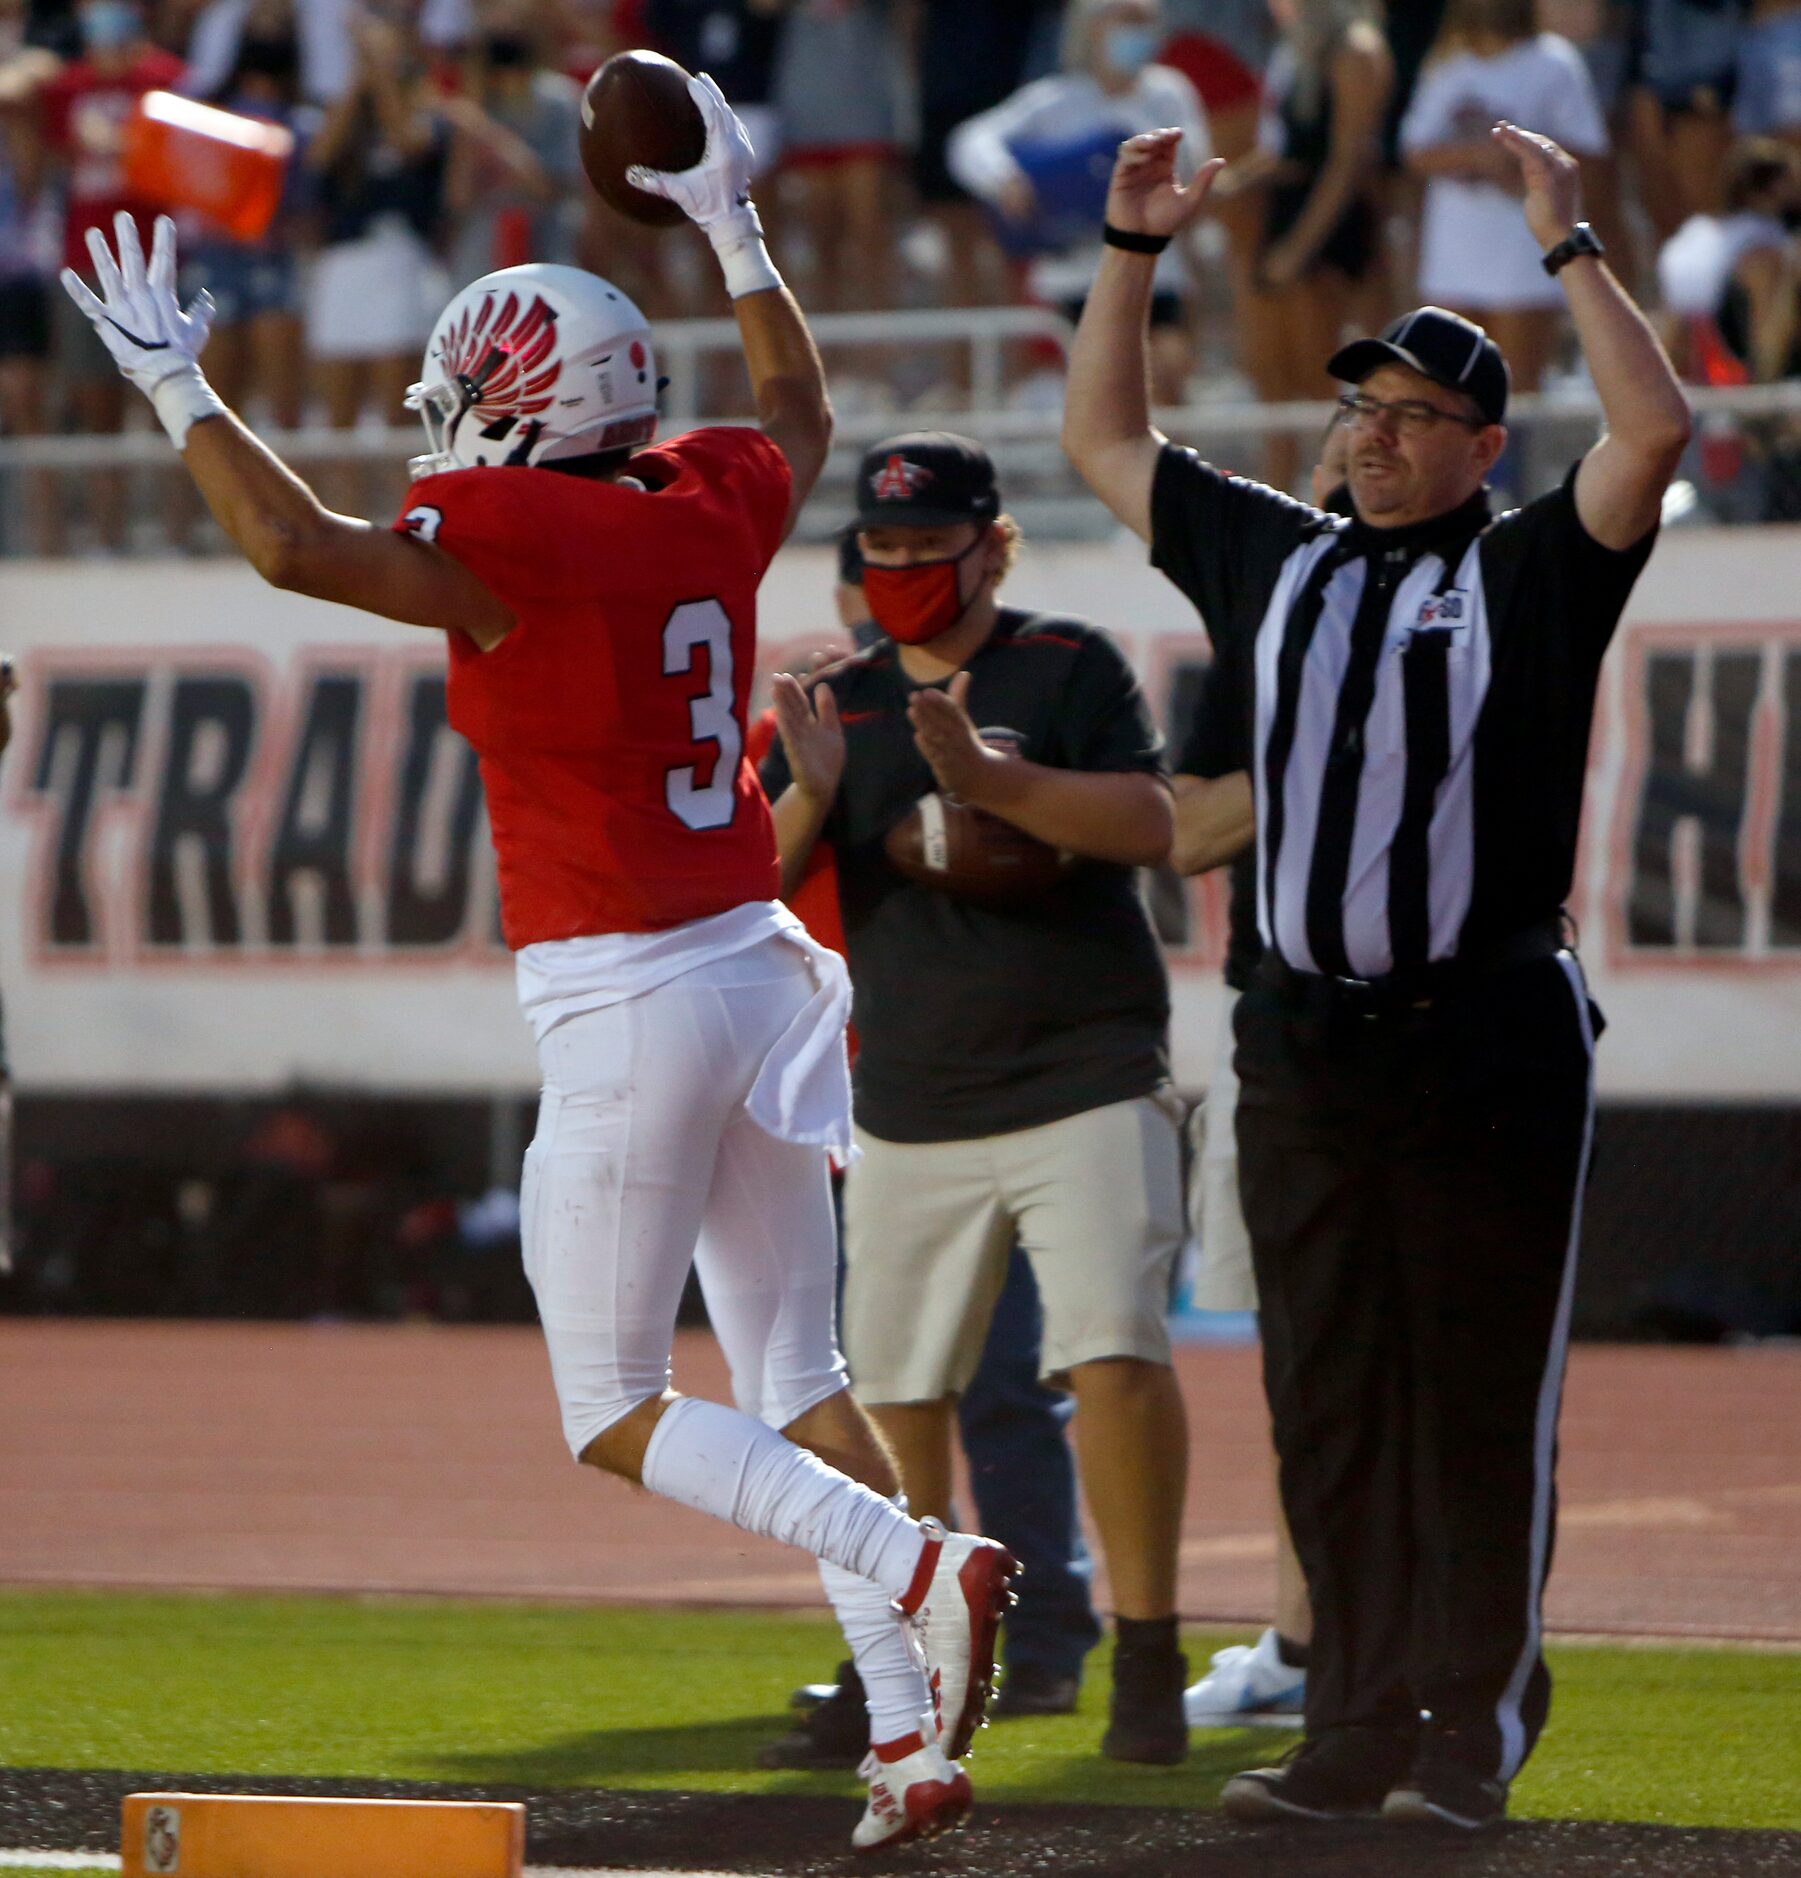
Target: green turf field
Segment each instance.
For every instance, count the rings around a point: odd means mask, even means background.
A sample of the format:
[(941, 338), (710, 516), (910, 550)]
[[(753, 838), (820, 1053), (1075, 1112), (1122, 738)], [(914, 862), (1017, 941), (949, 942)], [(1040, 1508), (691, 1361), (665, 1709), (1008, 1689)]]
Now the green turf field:
[[(0, 1765), (27, 1766), (788, 1793), (853, 1793), (854, 1777), (759, 1772), (755, 1748), (779, 1728), (788, 1690), (830, 1672), (839, 1644), (824, 1617), (402, 1600), (0, 1591)], [(1514, 1815), (1801, 1829), (1801, 1654), (1586, 1646), (1552, 1650), (1557, 1689), (1552, 1726), (1514, 1793)], [(1138, 1769), (1101, 1760), (1096, 1749), (1106, 1701), (1104, 1649), (1097, 1653), (1079, 1716), (995, 1725), (979, 1736), (971, 1768), (983, 1799), (1210, 1806), (1224, 1777), (1284, 1749), (1292, 1734), (1247, 1730), (1197, 1732), (1189, 1762), (1179, 1770)], [(1232, 1636), (1195, 1632), (1185, 1642), (1194, 1666)]]

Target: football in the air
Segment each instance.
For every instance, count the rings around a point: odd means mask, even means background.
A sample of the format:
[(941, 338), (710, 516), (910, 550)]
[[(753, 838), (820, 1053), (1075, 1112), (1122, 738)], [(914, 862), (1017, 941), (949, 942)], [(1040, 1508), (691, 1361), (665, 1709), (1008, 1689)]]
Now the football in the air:
[(665, 171), (683, 171), (699, 163), (705, 152), (706, 126), (688, 90), (689, 76), (682, 66), (654, 52), (632, 49), (609, 58), (590, 79), (581, 102), (580, 157), (587, 176), (598, 194), (614, 209), (641, 223), (668, 227), (683, 220), (683, 211), (668, 199), (637, 189), (626, 181), (626, 171), (634, 165)]
[(887, 831), (883, 845), (890, 863), (907, 879), (953, 896), (996, 904), (1028, 899), (1044, 893), (1062, 876), (1066, 858), (1056, 849), (1002, 819), (935, 792), (924, 797)]

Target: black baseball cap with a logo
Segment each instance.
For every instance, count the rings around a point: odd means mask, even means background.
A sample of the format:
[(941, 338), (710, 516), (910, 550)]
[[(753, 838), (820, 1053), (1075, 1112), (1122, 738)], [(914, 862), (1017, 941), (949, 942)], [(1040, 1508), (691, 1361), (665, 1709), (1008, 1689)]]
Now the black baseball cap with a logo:
[(967, 523), (984, 524), (998, 516), (1000, 505), (992, 460), (979, 443), (946, 431), (905, 433), (872, 446), (863, 457), (856, 480), (857, 526), (864, 529), (882, 527), (944, 527)]
[(1508, 399), (1510, 375), (1501, 351), (1480, 326), (1445, 309), (1427, 305), (1394, 321), (1378, 337), (1356, 340), (1338, 350), (1327, 363), (1333, 378), (1358, 384), (1383, 365), (1402, 364), (1443, 386), (1470, 396), (1488, 423), (1502, 423)]

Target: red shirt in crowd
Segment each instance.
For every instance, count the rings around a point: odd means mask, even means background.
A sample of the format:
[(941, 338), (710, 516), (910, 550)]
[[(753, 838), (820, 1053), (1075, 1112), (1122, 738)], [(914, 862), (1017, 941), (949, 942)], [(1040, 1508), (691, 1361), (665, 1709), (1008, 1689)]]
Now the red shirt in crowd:
[(133, 52), (124, 65), (116, 70), (83, 58), (66, 65), (41, 91), (44, 136), (51, 148), (66, 158), (68, 169), (64, 238), (64, 263), (90, 276), (92, 268), (84, 237), (89, 226), (101, 226), (111, 243), (113, 218), (119, 209), (131, 210), (143, 223), (156, 214), (158, 205), (136, 199), (126, 186), (122, 147), (124, 126), (144, 92), (175, 87), (185, 69), (182, 60), (152, 45)]

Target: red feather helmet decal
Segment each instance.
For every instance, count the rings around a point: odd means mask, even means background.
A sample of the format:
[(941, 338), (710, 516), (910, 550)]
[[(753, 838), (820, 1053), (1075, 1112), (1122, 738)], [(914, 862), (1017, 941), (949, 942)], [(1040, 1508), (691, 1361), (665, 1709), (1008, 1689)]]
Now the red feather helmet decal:
[(529, 417), (548, 408), (562, 367), (556, 356), (556, 315), (540, 295), (522, 313), (519, 295), (510, 291), (498, 305), (490, 292), (473, 315), (466, 311), (440, 344), (439, 358), (449, 376), (463, 386), (477, 415), (491, 419), (506, 415)]

